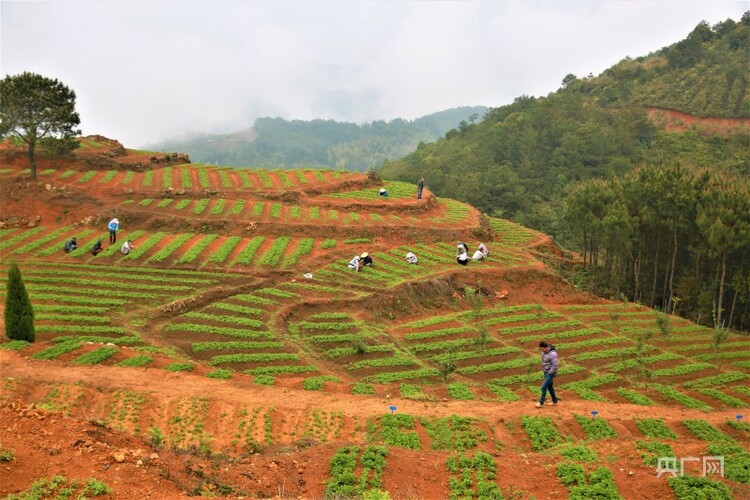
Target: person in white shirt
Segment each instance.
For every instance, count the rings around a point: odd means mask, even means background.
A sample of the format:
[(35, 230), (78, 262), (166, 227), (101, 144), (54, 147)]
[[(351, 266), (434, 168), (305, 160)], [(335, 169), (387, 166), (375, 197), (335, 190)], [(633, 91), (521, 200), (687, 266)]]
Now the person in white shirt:
[(360, 270), (360, 258), (357, 254), (348, 264), (348, 268), (353, 270), (357, 272)]
[(134, 246), (130, 240), (127, 240), (122, 246), (120, 252), (124, 255), (128, 255), (134, 248)]
[(417, 256), (413, 253), (412, 252), (408, 252), (405, 257), (406, 261), (411, 264), (417, 264), (418, 260)]

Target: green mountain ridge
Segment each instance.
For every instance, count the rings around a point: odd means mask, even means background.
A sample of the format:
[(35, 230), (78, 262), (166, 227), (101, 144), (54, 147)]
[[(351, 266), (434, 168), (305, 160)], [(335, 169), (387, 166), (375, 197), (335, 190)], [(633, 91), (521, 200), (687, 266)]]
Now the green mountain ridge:
[(153, 145), (148, 145), (146, 149), (158, 151), (179, 151), (189, 154), (192, 161), (209, 164), (246, 166), (259, 168), (336, 167), (359, 171), (364, 171), (378, 167), (386, 160), (399, 158), (414, 150), (420, 142), (431, 142), (442, 136), (449, 130), (468, 120), (472, 122), (485, 113), (488, 108), (481, 106), (452, 108), (413, 120), (396, 119), (389, 121), (374, 121), (363, 125), (319, 119), (308, 121), (266, 117), (257, 119), (252, 128), (230, 134), (204, 134), (185, 140), (169, 140)]

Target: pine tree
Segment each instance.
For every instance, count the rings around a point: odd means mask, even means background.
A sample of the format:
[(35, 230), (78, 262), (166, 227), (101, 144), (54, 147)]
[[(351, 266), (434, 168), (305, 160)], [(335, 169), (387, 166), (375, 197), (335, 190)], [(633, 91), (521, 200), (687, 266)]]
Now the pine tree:
[(30, 342), (35, 342), (35, 330), (33, 321), (34, 317), (33, 310), (29, 297), (22, 279), (20, 270), (16, 263), (12, 263), (9, 270), (6, 291), (5, 309), (4, 313), (5, 329), (6, 336), (12, 340), (22, 340)]

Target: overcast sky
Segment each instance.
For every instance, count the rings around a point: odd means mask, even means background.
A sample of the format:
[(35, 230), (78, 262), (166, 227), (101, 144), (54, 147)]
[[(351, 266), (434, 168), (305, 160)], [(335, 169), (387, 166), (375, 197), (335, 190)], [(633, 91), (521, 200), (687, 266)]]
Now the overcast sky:
[(0, 71), (3, 76), (28, 71), (59, 79), (76, 92), (83, 134), (100, 134), (119, 140), (130, 148), (193, 132), (231, 132), (250, 127), (257, 117), (267, 116), (306, 120), (320, 118), (362, 123), (380, 119), (415, 118), (453, 107), (470, 105), (501, 106), (521, 95), (541, 96), (558, 89), (565, 74), (597, 75), (626, 56), (639, 57), (683, 39), (703, 19), (713, 24), (731, 17), (737, 22), (748, 7), (748, 0), (665, 0), (577, 1), (573, 0), (475, 1), (239, 1), (132, 0), (128, 1), (0, 1)]

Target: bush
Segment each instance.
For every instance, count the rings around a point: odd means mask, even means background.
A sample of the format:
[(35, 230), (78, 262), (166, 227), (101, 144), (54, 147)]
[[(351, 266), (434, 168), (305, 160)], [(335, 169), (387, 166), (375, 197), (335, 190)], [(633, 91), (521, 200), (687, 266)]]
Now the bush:
[(4, 315), (5, 327), (5, 333), (8, 338), (12, 340), (21, 340), (29, 342), (35, 342), (34, 314), (32, 306), (22, 278), (20, 270), (15, 262), (11, 264), (8, 274), (8, 280), (6, 286), (6, 295)]

